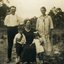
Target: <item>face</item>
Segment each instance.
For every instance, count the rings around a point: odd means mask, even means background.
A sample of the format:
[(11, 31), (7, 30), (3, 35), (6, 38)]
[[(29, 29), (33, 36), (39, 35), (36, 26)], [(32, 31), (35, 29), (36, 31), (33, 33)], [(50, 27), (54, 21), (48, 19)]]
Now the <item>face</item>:
[(41, 9), (41, 13), (44, 14), (45, 14), (46, 10), (45, 9)]
[(29, 21), (26, 22), (26, 27), (30, 27), (31, 26), (31, 22)]
[(23, 32), (23, 30), (18, 30), (18, 32), (22, 34)]
[(12, 7), (10, 10), (11, 14), (15, 14), (16, 8)]

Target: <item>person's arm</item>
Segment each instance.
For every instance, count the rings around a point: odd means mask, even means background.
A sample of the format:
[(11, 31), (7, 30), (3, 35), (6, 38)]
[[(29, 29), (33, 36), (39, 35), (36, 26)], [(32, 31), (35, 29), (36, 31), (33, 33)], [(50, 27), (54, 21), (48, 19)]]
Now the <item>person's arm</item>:
[(14, 46), (16, 43), (17, 37), (15, 36), (13, 40)]
[(26, 44), (26, 38), (24, 34), (23, 35), (23, 44)]
[(16, 47), (16, 37), (17, 39), (16, 35), (13, 40), (14, 48)]
[(23, 23), (23, 19), (19, 16), (17, 16), (18, 21), (18, 25), (22, 25)]
[(33, 42), (28, 46), (32, 46), (30, 45), (34, 44), (34, 39)]
[(9, 21), (9, 15), (7, 15), (4, 20), (4, 25), (7, 26)]

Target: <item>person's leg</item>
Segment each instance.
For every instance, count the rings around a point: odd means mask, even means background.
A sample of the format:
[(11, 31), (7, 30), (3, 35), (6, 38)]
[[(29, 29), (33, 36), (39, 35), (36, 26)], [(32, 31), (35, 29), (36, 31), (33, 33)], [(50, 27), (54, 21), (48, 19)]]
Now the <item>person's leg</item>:
[(21, 46), (20, 48), (21, 45), (18, 43), (16, 43), (16, 52), (17, 54), (16, 63), (20, 63), (20, 50)]
[(12, 44), (8, 43), (8, 59), (11, 59), (12, 49), (13, 44), (12, 46)]
[(40, 53), (36, 54), (36, 64), (40, 64), (39, 55), (39, 54)]
[(8, 39), (8, 57), (9, 61), (7, 61), (7, 63), (11, 61), (11, 57), (12, 51), (13, 41), (14, 37), (17, 32), (17, 27), (15, 28), (11, 27), (7, 27), (8, 31), (7, 29)]
[(27, 63), (28, 64), (30, 64), (29, 60)]
[(13, 44), (13, 40), (12, 36), (9, 35), (8, 38), (8, 58), (11, 59), (12, 48)]
[(39, 59), (41, 64), (45, 63), (44, 62), (43, 56), (43, 52), (41, 53), (39, 53)]
[(13, 42), (10, 29), (8, 29), (8, 59), (7, 63), (9, 63), (11, 60), (11, 56), (12, 50)]
[(22, 59), (23, 48), (21, 43), (20, 45), (20, 53), (19, 51), (20, 55), (20, 62), (24, 63), (23, 62)]
[(8, 29), (8, 33), (7, 31), (8, 35), (8, 59), (11, 59), (11, 55), (12, 49), (13, 44), (12, 39), (11, 29), (9, 27)]

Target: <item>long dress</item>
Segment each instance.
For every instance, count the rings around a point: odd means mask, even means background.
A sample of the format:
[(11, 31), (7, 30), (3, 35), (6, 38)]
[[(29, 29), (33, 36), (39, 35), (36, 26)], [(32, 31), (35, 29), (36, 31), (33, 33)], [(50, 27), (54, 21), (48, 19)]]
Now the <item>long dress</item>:
[(25, 62), (25, 61), (29, 62), (33, 62), (36, 61), (36, 48), (34, 43), (32, 46), (29, 46), (32, 42), (34, 38), (34, 33), (33, 35), (34, 29), (31, 29), (28, 33), (24, 28), (24, 31), (23, 32), (26, 38), (26, 43), (23, 49), (22, 57), (22, 61)]
[(53, 24), (52, 20), (50, 16), (46, 15), (45, 17), (41, 16), (37, 19), (36, 28), (38, 30), (39, 34), (42, 38), (44, 41), (44, 47), (46, 54), (46, 55), (50, 55), (50, 54), (52, 50), (52, 43), (50, 39), (49, 40), (50, 35), (49, 37), (50, 31), (50, 30), (54, 28), (53, 25)]

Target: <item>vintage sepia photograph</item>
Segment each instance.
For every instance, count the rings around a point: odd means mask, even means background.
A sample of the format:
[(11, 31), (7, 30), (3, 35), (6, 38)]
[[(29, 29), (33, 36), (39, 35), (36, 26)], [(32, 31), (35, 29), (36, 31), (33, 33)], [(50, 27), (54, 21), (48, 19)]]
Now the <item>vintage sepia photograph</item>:
[(0, 64), (64, 64), (64, 0), (0, 0)]

